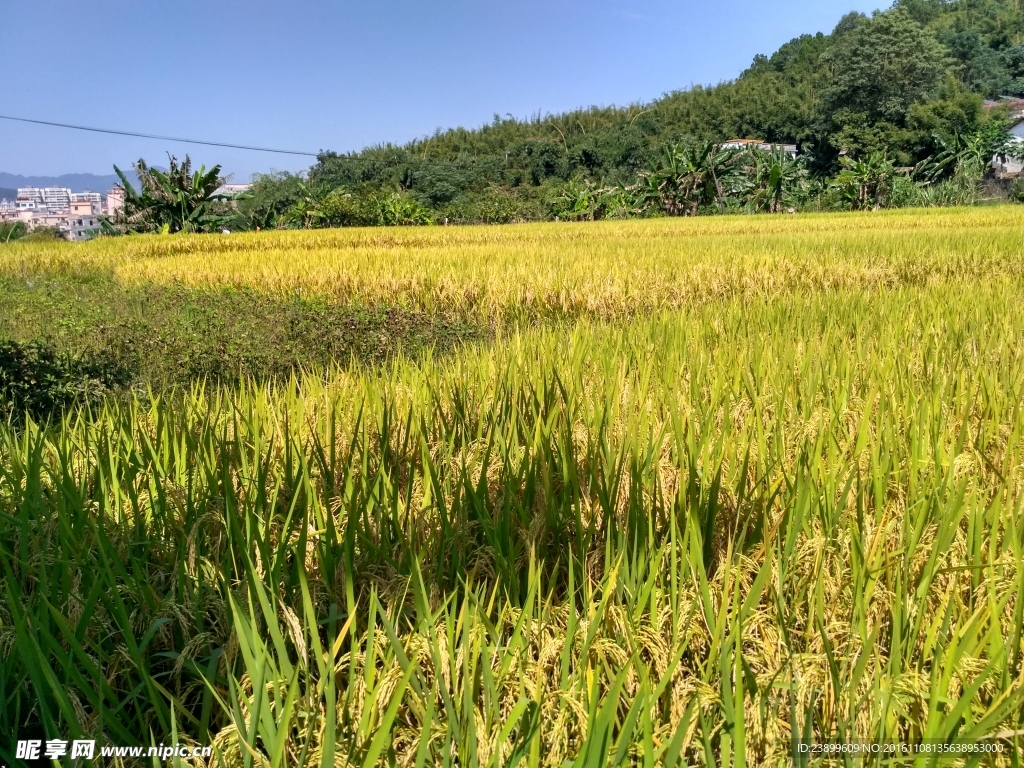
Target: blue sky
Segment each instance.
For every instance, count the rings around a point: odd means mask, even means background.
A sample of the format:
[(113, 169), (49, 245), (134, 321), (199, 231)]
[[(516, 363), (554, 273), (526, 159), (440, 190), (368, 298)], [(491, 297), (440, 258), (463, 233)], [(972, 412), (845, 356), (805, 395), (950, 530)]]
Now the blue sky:
[[(4, 0), (0, 114), (167, 135), (290, 149), (347, 151), (382, 142), (402, 142), (431, 133), (438, 127), (479, 126), (497, 113), (521, 116), (591, 105), (623, 104), (649, 100), (668, 91), (734, 78), (757, 53), (770, 53), (787, 40), (803, 32), (830, 31), (845, 12), (880, 8), (879, 0), (732, 0), (715, 4), (693, 0), (526, 0), (484, 3), (465, 0), (361, 2), (234, 0), (90, 0)], [(112, 163), (127, 164), (140, 157), (162, 164), (168, 151), (208, 164), (219, 162), (240, 181), (269, 168), (300, 170), (314, 159), (101, 135), (0, 121), (0, 171), (40, 176), (76, 172), (110, 173)]]

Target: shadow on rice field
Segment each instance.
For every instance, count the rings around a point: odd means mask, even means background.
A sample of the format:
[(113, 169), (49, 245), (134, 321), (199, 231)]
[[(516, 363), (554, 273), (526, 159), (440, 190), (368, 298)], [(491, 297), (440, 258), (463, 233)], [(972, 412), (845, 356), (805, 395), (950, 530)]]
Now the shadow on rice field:
[(77, 400), (134, 389), (184, 387), (198, 380), (215, 384), (284, 379), (302, 371), (360, 362), (378, 364), (396, 355), (447, 354), (464, 344), (490, 339), (491, 328), (452, 317), (382, 306), (364, 308), (334, 305), (322, 299), (279, 298), (244, 289), (197, 290), (179, 286), (124, 286), (102, 276), (54, 278), (44, 274), (23, 278), (0, 277), (0, 413), (29, 411), (36, 417), (61, 411)]

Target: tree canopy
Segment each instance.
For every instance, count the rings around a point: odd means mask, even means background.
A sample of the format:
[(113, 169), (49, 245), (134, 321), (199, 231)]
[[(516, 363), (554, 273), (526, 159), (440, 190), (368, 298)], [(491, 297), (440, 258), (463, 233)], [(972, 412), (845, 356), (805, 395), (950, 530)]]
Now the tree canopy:
[(906, 12), (895, 11), (857, 20), (848, 29), (837, 33), (833, 42), (820, 58), (830, 75), (823, 93), (822, 106), (826, 117), (835, 123), (850, 113), (858, 115), (860, 123), (876, 124), (882, 121), (904, 126), (911, 107), (935, 96), (946, 70), (947, 52), (939, 42), (934, 32), (915, 21)]
[[(234, 227), (318, 226), (377, 223), (513, 221), (582, 215), (572, 205), (597, 216), (603, 211), (646, 210), (640, 188), (705, 146), (740, 136), (800, 146), (802, 183), (828, 189), (828, 180), (851, 170), (840, 162), (844, 155), (863, 163), (903, 169), (917, 167), (969, 136), (983, 134), (987, 121), (1003, 117), (982, 107), (984, 99), (1024, 96), (1024, 0), (897, 0), (890, 9), (870, 15), (846, 14), (830, 34), (801, 34), (769, 55), (758, 55), (735, 80), (668, 93), (653, 101), (618, 107), (594, 107), (523, 118), (495, 115), (492, 121), (475, 129), (453, 128), (401, 145), (382, 144), (351, 153), (323, 152), (305, 175), (269, 174), (257, 178), (249, 194), (239, 201)], [(764, 158), (741, 164), (748, 176), (740, 199), (749, 204), (759, 167), (775, 167), (775, 178), (790, 178), (796, 170)], [(762, 190), (763, 209), (776, 210), (783, 204), (777, 186), (772, 194)], [(619, 203), (596, 203), (595, 191), (616, 189)], [(727, 208), (715, 194), (714, 209)], [(693, 210), (690, 198), (678, 210)], [(697, 207), (710, 205), (705, 193)]]

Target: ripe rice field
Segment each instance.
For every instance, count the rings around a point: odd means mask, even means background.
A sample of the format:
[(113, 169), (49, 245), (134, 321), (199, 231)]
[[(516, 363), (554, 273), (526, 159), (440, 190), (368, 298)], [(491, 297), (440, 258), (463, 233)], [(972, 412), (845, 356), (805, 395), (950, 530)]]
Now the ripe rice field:
[(1024, 210), (1007, 207), (791, 217), (714, 217), (695, 219), (476, 227), (384, 228), (194, 236), (187, 238), (136, 237), (98, 241), (70, 249), (62, 245), (16, 246), (0, 253), (0, 271), (93, 271), (108, 274), (127, 285), (182, 285), (193, 289), (252, 288), (274, 295), (317, 295), (342, 304), (389, 305), (435, 313), (467, 315), (492, 321), (531, 321), (580, 316), (613, 319), (679, 309), (730, 297), (771, 298), (783, 293), (919, 286), (950, 279), (1012, 277), (1021, 274), (1020, 241)]
[[(831, 741), (948, 745), (953, 754), (840, 756), (842, 764), (1021, 765), (1024, 739), (1024, 206), (976, 209), (458, 228), (346, 230), (219, 236), (151, 236), (0, 248), (0, 276), (21, 298), (35, 291), (172, 291), (219, 306), (240, 294), (434, 318), (484, 330), (447, 347), (388, 347), (386, 356), (298, 366), (293, 375), (135, 385), (51, 415), (0, 423), (0, 758), (23, 733), (117, 744), (209, 743), (217, 766), (641, 766), (822, 764), (798, 745)], [(58, 321), (24, 298), (0, 312), (0, 330), (38, 334)], [(101, 326), (117, 309), (100, 307), (89, 318)]]

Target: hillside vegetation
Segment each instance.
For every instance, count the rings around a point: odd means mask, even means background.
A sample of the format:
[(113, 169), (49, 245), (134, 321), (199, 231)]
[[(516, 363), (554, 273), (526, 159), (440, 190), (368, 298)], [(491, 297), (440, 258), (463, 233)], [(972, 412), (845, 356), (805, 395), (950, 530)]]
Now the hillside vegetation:
[[(672, 210), (633, 194), (599, 201), (600, 190), (631, 189), (646, 176), (666, 169), (665, 152), (741, 136), (800, 145), (807, 180), (785, 179), (785, 206), (848, 208), (852, 203), (838, 190), (830, 193), (828, 181), (840, 170), (839, 153), (863, 161), (880, 152), (895, 167), (913, 167), (963, 151), (966, 139), (986, 135), (986, 123), (1001, 116), (982, 109), (983, 99), (1024, 95), (1024, 11), (1019, 0), (898, 0), (891, 10), (869, 17), (854, 12), (844, 17), (831, 34), (802, 35), (769, 56), (760, 55), (733, 81), (669, 93), (649, 103), (585, 109), (521, 119), (495, 116), (493, 123), (474, 129), (454, 128), (399, 146), (381, 145), (350, 154), (323, 153), (304, 179), (283, 173), (261, 177), (234, 227), (420, 223), (424, 221), (483, 222), (664, 214)], [(945, 189), (917, 195), (896, 190), (883, 205), (971, 203), (972, 196)], [(950, 164), (915, 177), (924, 187), (955, 175), (955, 166)], [(758, 198), (739, 188), (728, 195), (735, 206), (762, 210)], [(766, 183), (753, 167), (748, 172), (753, 188)], [(722, 208), (700, 201), (702, 213)]]

